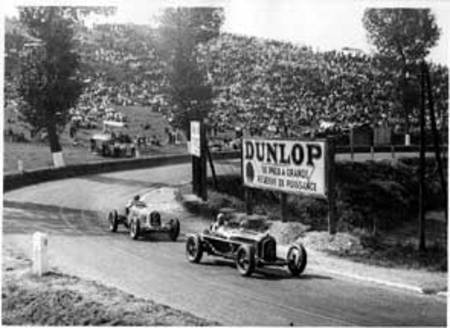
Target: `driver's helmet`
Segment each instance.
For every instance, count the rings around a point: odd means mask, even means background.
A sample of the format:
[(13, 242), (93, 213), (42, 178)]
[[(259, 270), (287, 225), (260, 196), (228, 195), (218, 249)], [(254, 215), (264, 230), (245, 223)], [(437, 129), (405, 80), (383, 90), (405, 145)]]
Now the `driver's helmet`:
[(216, 220), (217, 224), (221, 226), (222, 225), (224, 225), (225, 221), (225, 215), (223, 213), (219, 213), (217, 216)]
[(140, 195), (135, 195), (133, 199), (135, 201), (139, 201), (140, 199)]

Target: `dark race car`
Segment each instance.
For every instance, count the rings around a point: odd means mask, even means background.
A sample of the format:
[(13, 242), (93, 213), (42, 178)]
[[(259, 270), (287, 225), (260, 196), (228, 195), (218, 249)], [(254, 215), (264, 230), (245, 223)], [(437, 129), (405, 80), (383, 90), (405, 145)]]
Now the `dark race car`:
[(163, 224), (161, 220), (161, 214), (149, 206), (145, 202), (141, 201), (139, 196), (135, 196), (133, 200), (128, 203), (122, 210), (115, 209), (109, 212), (107, 217), (109, 225), (109, 230), (112, 232), (116, 232), (120, 224), (123, 224), (129, 231), (130, 237), (135, 240), (142, 236), (154, 233), (167, 233), (169, 237), (172, 241), (176, 241), (180, 232), (180, 221), (176, 218), (172, 218)]
[(226, 219), (223, 214), (219, 214), (217, 222), (201, 233), (189, 235), (186, 242), (186, 254), (187, 258), (190, 262), (197, 263), (201, 260), (203, 253), (234, 260), (236, 267), (241, 274), (245, 276), (251, 275), (254, 271), (256, 267), (271, 266), (286, 266), (289, 272), (294, 276), (299, 276), (305, 269), (307, 262), (307, 254), (302, 244), (291, 244), (287, 248), (278, 246), (275, 238), (266, 232), (260, 232), (253, 230), (247, 228), (248, 222), (242, 221), (238, 223), (230, 221), (226, 223)]

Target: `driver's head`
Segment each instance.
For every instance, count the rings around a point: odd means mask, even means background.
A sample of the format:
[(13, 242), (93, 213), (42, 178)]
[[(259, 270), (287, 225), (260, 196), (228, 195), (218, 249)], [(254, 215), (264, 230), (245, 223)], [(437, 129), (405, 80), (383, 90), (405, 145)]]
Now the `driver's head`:
[(223, 213), (219, 213), (217, 216), (217, 222), (219, 225), (223, 225), (225, 222), (225, 217)]
[(139, 195), (135, 195), (137, 196), (134, 196), (133, 200), (135, 201), (139, 201), (140, 200), (140, 196)]

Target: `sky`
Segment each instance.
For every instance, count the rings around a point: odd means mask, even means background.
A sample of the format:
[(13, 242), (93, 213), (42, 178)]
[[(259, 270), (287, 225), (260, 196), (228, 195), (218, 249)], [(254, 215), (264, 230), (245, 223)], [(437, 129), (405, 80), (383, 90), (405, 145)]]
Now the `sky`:
[(449, 55), (450, 23), (450, 1), (440, 0), (415, 1), (411, 0), (391, 1), (377, 0), (232, 0), (100, 0), (95, 2), (86, 0), (36, 1), (3, 0), (2, 8), (8, 14), (12, 14), (16, 5), (48, 4), (97, 5), (112, 5), (118, 8), (115, 15), (107, 19), (108, 22), (150, 24), (155, 22), (155, 17), (163, 6), (219, 6), (225, 8), (225, 19), (223, 31), (272, 39), (289, 41), (298, 44), (309, 46), (316, 50), (339, 50), (345, 47), (357, 48), (369, 53), (374, 50), (367, 40), (367, 36), (362, 24), (362, 18), (365, 7), (429, 7), (435, 15), (437, 24), (441, 29), (441, 35), (438, 45), (432, 49), (429, 59), (437, 63), (448, 64)]

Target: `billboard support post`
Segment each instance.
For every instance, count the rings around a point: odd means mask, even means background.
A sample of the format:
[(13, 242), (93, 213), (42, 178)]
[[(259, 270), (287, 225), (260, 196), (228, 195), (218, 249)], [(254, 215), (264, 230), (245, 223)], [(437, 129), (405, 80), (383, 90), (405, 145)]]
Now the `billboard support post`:
[(253, 196), (252, 191), (250, 188), (246, 187), (244, 187), (244, 192), (246, 208), (246, 213), (247, 215), (251, 215), (253, 214), (252, 199)]
[(206, 163), (207, 149), (206, 133), (203, 120), (199, 121), (190, 121), (190, 135), (189, 152), (192, 156), (192, 181), (193, 193), (202, 198), (203, 202), (207, 200), (207, 182), (206, 178), (207, 172), (206, 173), (207, 167)]
[(281, 197), (280, 201), (281, 209), (281, 214), (282, 222), (286, 222), (287, 220), (287, 194), (283, 192), (281, 192)]
[(201, 197), (203, 201), (207, 201), (207, 150), (206, 131), (204, 122), (200, 120), (200, 137), (201, 151), (201, 155), (199, 159), (200, 163), (200, 170), (199, 168), (200, 174), (200, 192), (199, 196)]
[(328, 230), (329, 234), (334, 235), (336, 232), (336, 201), (335, 178), (335, 142), (333, 138), (327, 138), (327, 167), (327, 185), (328, 207)]
[(211, 153), (209, 150), (210, 149), (206, 146), (205, 150), (207, 154), (212, 176), (214, 185), (214, 188), (218, 191), (219, 191), (218, 186), (217, 178), (213, 161)]

